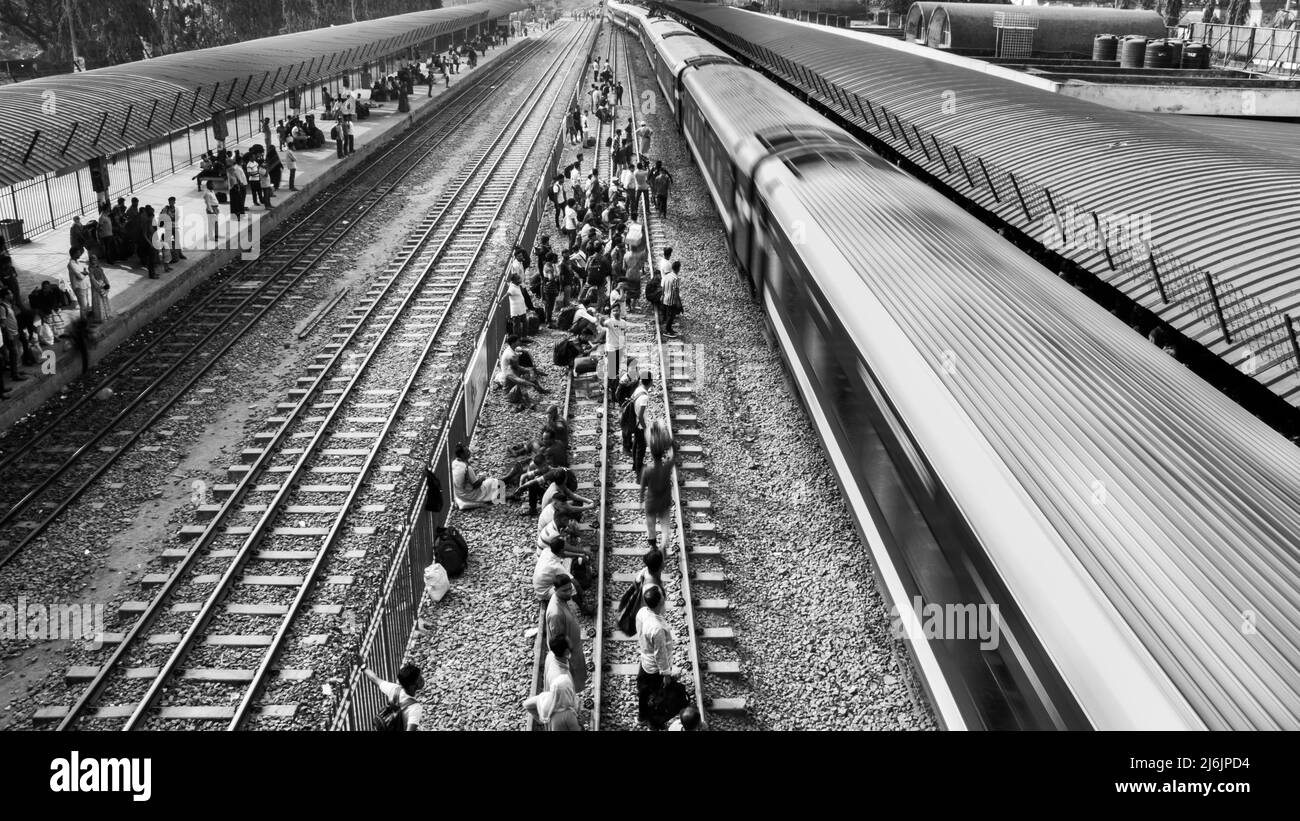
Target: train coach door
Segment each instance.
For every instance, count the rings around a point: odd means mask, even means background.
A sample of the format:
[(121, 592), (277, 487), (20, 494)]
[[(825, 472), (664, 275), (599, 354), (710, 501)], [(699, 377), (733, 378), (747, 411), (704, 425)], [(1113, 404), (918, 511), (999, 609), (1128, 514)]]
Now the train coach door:
[(735, 184), (733, 188), (733, 214), (731, 244), (733, 256), (742, 274), (750, 280), (751, 292), (759, 296), (758, 286), (762, 269), (754, 264), (757, 258), (753, 246), (762, 246), (757, 240), (761, 232), (756, 222), (756, 214), (745, 198), (743, 188)]

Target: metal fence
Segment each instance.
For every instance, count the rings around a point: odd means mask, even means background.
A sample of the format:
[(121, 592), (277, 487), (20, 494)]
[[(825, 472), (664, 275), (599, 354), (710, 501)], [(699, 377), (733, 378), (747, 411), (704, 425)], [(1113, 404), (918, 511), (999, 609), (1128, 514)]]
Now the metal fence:
[[(452, 500), (451, 452), (457, 442), (468, 442), (486, 393), (492, 366), (507, 334), (508, 306), (506, 295), (508, 264), (499, 277), (497, 295), (470, 362), (481, 366), (470, 368), (461, 386), (449, 401), (428, 467), (438, 478), (444, 490), (443, 511), (435, 514), (424, 510), (429, 491), (428, 482), (423, 480), (399, 535), (384, 586), (377, 596), (358, 653), (368, 668), (387, 680), (395, 680), (404, 658), (424, 590), (423, 569), (432, 562), (435, 532), (444, 523)], [(368, 730), (372, 720), (387, 703), (376, 687), (358, 684), (364, 679), (357, 667), (347, 672), (343, 693), (332, 717), (331, 730)], [(528, 215), (515, 240), (521, 247), (531, 247), (549, 203), (550, 173), (545, 173), (539, 180)], [(546, 168), (556, 169), (564, 148), (563, 133), (557, 134)], [(595, 48), (595, 36), (590, 41), (585, 66)]]
[[(25, 237), (32, 238), (70, 222), (74, 216), (90, 217), (97, 213), (97, 199), (85, 166), (57, 174), (46, 174), (13, 186), (0, 187), (0, 219), (22, 220)], [(110, 200), (132, 196), (132, 192), (193, 168), (204, 153), (216, 147), (208, 119), (162, 136), (154, 142), (111, 155), (108, 160)], [(464, 31), (401, 50), (401, 56), (396, 55), (355, 66), (315, 85), (299, 89), (300, 113), (314, 110), (321, 105), (321, 88), (328, 88), (333, 97), (343, 90), (367, 89), (376, 77), (385, 76), (407, 62), (413, 55), (426, 53), (426, 48), (441, 51), (466, 39)], [(291, 92), (284, 92), (227, 115), (228, 147), (261, 141), (261, 119), (271, 119), (272, 134), (278, 121), (289, 117)], [(178, 186), (189, 184), (182, 180), (175, 180)]]
[(1226, 68), (1242, 68), (1293, 77), (1300, 75), (1300, 30), (1198, 23), (1193, 28), (1193, 39), (1206, 43), (1210, 48), (1214, 65)]

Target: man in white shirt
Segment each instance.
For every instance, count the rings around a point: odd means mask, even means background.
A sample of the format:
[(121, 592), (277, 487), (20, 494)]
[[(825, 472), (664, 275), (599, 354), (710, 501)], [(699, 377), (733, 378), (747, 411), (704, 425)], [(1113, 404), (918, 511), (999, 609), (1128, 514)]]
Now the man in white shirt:
[(622, 318), (622, 305), (616, 302), (610, 306), (610, 317), (605, 321), (606, 333), (607, 375), (608, 395), (612, 397), (617, 385), (621, 371), (621, 351), (624, 347), (626, 332), (631, 324)]
[(406, 731), (419, 731), (422, 714), (422, 705), (415, 695), (425, 684), (420, 669), (415, 665), (407, 663), (399, 670), (397, 683), (389, 682), (380, 678), (363, 664), (360, 671), (377, 685), (389, 702), (401, 706), (404, 715)]
[(649, 719), (649, 698), (671, 680), (673, 638), (669, 627), (662, 615), (663, 592), (656, 586), (647, 589), (644, 594), (644, 604), (636, 616), (637, 641), (640, 658), (637, 680), (638, 710), (638, 720), (645, 721)]
[(574, 200), (571, 198), (566, 201), (564, 216), (563, 230), (569, 241), (568, 249), (573, 249), (576, 243), (578, 224), (578, 219)]
[[(534, 591), (539, 602), (545, 602), (550, 595), (557, 579), (561, 575), (567, 573), (567, 567), (564, 562), (565, 542), (562, 537), (555, 537), (537, 554), (533, 578)], [(542, 537), (539, 533), (539, 544), (542, 544)], [(557, 521), (562, 517), (557, 517)]]

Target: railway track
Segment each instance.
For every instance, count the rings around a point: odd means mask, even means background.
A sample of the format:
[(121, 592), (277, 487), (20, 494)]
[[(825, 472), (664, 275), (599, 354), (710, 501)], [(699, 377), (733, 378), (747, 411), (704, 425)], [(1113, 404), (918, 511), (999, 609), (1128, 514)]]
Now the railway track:
[[(561, 410), (570, 427), (570, 467), (579, 483), (579, 493), (590, 496), (595, 502), (595, 523), (582, 526), (584, 534), (595, 533), (597, 562), (603, 561), (605, 538), (607, 484), (602, 467), (608, 463), (608, 420), (600, 370), (581, 379), (576, 379), (570, 367), (566, 380), (565, 399)], [(535, 696), (542, 689), (547, 637), (545, 623), (546, 606), (542, 605), (539, 610), (531, 671), (529, 697)], [(597, 120), (596, 141), (592, 163), (600, 178), (607, 179), (610, 168), (610, 150), (605, 145), (605, 138), (613, 132), (613, 123), (603, 123)], [(599, 676), (593, 676), (589, 721), (592, 729), (598, 729), (601, 702)], [(584, 636), (592, 636), (599, 621), (599, 609), (595, 620), (580, 615)], [(614, 56), (611, 23), (604, 36), (608, 39), (604, 53), (612, 60)], [(524, 719), (524, 730), (541, 730), (540, 726), (529, 716)], [(593, 669), (600, 669), (599, 647), (593, 647)]]
[[(650, 368), (654, 381), (649, 414), (665, 420), (674, 439), (673, 503), (674, 537), (672, 546), (665, 545), (664, 588), (670, 605), (665, 613), (677, 636), (673, 672), (689, 677), (693, 701), (705, 719), (711, 713), (724, 713), (743, 722), (749, 706), (740, 664), (734, 657), (735, 630), (730, 623), (730, 603), (725, 596), (727, 581), (714, 523), (710, 521), (711, 503), (706, 461), (695, 412), (696, 364), (689, 347), (675, 342), (665, 345), (652, 309), (643, 302), (642, 313), (627, 331), (624, 356), (635, 356), (640, 366)], [(594, 461), (575, 464), (582, 487), (594, 490), (599, 507), (595, 530), (597, 545), (597, 600), (590, 653), (594, 667), (589, 723), (591, 729), (630, 729), (636, 725), (635, 679), (640, 663), (635, 638), (618, 630), (618, 605), (622, 594), (642, 566), (642, 557), (648, 549), (639, 499), (639, 481), (628, 456), (622, 454), (619, 429), (608, 420), (620, 410), (607, 396), (598, 403), (576, 397), (571, 377), (569, 401), (574, 408), (572, 441), (575, 459), (590, 453)], [(609, 36), (615, 77), (626, 76), (627, 100), (639, 100), (634, 74), (628, 66), (623, 33), (611, 24)], [(663, 243), (662, 226), (652, 212), (641, 208), (640, 220), (647, 230), (647, 264), (654, 265)], [(602, 124), (597, 143), (596, 166), (602, 179), (612, 179), (612, 158), (604, 146), (604, 134), (623, 119), (620, 112), (611, 124)], [(544, 655), (544, 627), (541, 623), (535, 651), (532, 695), (540, 689)], [(635, 155), (642, 153), (634, 134)]]
[(123, 612), (140, 614), (127, 634), (109, 637), (113, 649), (103, 664), (69, 673), (89, 682), (73, 706), (42, 709), (36, 720), (59, 721), (59, 728), (173, 728), (181, 721), (199, 728), (239, 729), (253, 721), (292, 721), (297, 704), (260, 702), (269, 682), (303, 682), (314, 670), (279, 666), (281, 655), (292, 655), (288, 637), (299, 631), (299, 647), (324, 644), (328, 633), (301, 633), (301, 623), (315, 616), (335, 618), (342, 606), (316, 601), (352, 581), (346, 573), (324, 574), (365, 557), (356, 547), (376, 530), (365, 524), (348, 529), (347, 524), (387, 510), (386, 503), (360, 505), (392, 492), (394, 484), (380, 481), (401, 470), (402, 463), (376, 465), (383, 456), (409, 454), (392, 436), (400, 419), (408, 423), (432, 402), (419, 400), (418, 383), (450, 390), (461, 375), (450, 348), (466, 329), (452, 321), (452, 307), (470, 300), (488, 284), (471, 274), (557, 98), (573, 71), (575, 45), (587, 32), (580, 26), (567, 38), (561, 71), (545, 71), (508, 113), (495, 137), (476, 150), (343, 325), (255, 438), (259, 446), (244, 452), (245, 464), (231, 467), (232, 484), (217, 489), (222, 501), (199, 510), (206, 521), (183, 529), (190, 546), (168, 552), (177, 563), (171, 572), (144, 579), (158, 590), (150, 601), (130, 603)]
[[(706, 694), (724, 687), (713, 679), (739, 677), (741, 665), (733, 660), (705, 660), (705, 653), (716, 654), (713, 646), (734, 642), (735, 631), (727, 622), (731, 604), (725, 597), (727, 578), (721, 568), (721, 549), (715, 542), (716, 527), (709, 519), (711, 504), (699, 429), (687, 426), (696, 422), (694, 393), (696, 386), (689, 346), (676, 343), (665, 345), (652, 309), (642, 300), (642, 314), (627, 331), (624, 354), (637, 356), (639, 365), (650, 368), (654, 384), (647, 415), (665, 420), (673, 437), (673, 546), (666, 546), (663, 579), (668, 605), (666, 615), (677, 637), (673, 671), (689, 678), (687, 688), (705, 720), (712, 711), (742, 712), (746, 706), (743, 697), (706, 699)], [(638, 478), (621, 456), (618, 463), (609, 465), (610, 506), (614, 513), (609, 528), (608, 549), (602, 552), (600, 591), (600, 628), (597, 634), (600, 679), (618, 683), (609, 688), (627, 699), (628, 707), (608, 711), (610, 719), (603, 725), (612, 729), (630, 726), (635, 710), (633, 694), (640, 661), (634, 637), (625, 636), (617, 627), (617, 605), (622, 593), (642, 565), (641, 558), (647, 548), (640, 511)], [(663, 246), (662, 225), (651, 209), (641, 208), (638, 216), (647, 236), (647, 265), (654, 266)], [(624, 34), (615, 27), (613, 34), (619, 57), (616, 72), (624, 75), (628, 99), (639, 100), (635, 77), (628, 64)], [(643, 155), (639, 138), (633, 133), (634, 157)]]
[(523, 69), (546, 41), (530, 37), (510, 58), (490, 64), (445, 101), (431, 125), (411, 130), (323, 194), (304, 216), (279, 230), (256, 259), (236, 265), (214, 278), (214, 286), (158, 331), (148, 336), (127, 358), (0, 459), (0, 568), (33, 543), (188, 393), (274, 308), (297, 292), (321, 286), (321, 264), (361, 221), (410, 176), (413, 170), (456, 135), (497, 88)]

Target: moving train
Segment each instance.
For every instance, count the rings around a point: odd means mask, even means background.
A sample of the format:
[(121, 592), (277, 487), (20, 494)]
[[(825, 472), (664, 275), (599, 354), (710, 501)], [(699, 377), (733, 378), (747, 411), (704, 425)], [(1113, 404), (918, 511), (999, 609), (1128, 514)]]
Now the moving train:
[[(946, 198), (877, 156), (827, 119), (674, 21), (648, 18), (645, 8), (610, 2), (611, 19), (640, 40), (725, 224), (734, 259), (752, 287), (844, 492), (940, 721), (947, 728), (1243, 729), (1300, 728), (1300, 454), (1294, 446)], [(985, 617), (997, 626), (990, 636), (974, 628)]]

